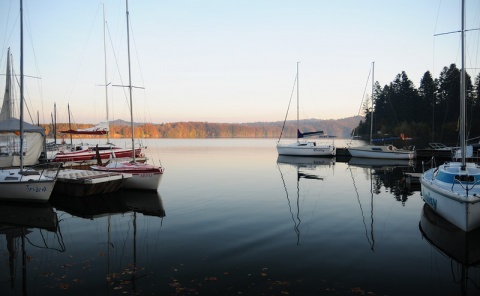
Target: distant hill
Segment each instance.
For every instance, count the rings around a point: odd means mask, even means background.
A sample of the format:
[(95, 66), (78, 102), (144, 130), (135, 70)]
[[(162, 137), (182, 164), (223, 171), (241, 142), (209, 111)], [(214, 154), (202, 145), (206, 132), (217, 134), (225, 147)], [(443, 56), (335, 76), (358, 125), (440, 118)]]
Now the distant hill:
[[(311, 132), (321, 130), (330, 136), (333, 136), (341, 138), (346, 138), (350, 137), (352, 130), (358, 126), (361, 120), (365, 120), (363, 116), (354, 116), (349, 118), (323, 120), (317, 119), (307, 119), (299, 121), (299, 127), (301, 132)], [(286, 122), (286, 128), (284, 132), (284, 137), (296, 137), (297, 122), (292, 120)], [(277, 122), (266, 122), (246, 123), (246, 125), (256, 127), (254, 126), (261, 127), (283, 127), (283, 121), (279, 121)]]
[[(180, 122), (156, 124), (150, 123), (135, 123), (135, 136), (147, 138), (278, 138), (281, 133), (284, 138), (296, 138), (297, 121), (287, 121), (283, 130), (283, 122), (279, 121), (277, 122), (230, 123), (188, 122)], [(314, 119), (300, 120), (299, 125), (301, 132), (309, 132), (321, 130), (330, 136), (342, 138), (346, 138), (350, 137), (351, 131), (358, 126), (363, 117), (359, 116), (349, 117), (350, 118), (324, 120)], [(131, 137), (130, 122), (120, 119), (110, 122), (110, 137), (117, 138)], [(67, 128), (68, 124), (57, 124), (57, 131), (63, 130)], [(76, 124), (76, 128), (87, 128), (94, 125), (82, 124)], [(47, 134), (52, 137), (50, 125), (43, 125), (46, 129)]]

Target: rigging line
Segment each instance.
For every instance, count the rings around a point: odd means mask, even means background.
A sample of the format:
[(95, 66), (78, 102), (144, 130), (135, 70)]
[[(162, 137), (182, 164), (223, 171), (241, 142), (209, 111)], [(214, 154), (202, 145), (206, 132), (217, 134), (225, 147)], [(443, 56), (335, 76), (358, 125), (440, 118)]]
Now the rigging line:
[(277, 163), (277, 167), (280, 173), (281, 178), (283, 183), (286, 194), (289, 209), (292, 219), (292, 220), (294, 223), (294, 230), (297, 235), (297, 245), (299, 245), (300, 237), (300, 230), (298, 226), (293, 213), (289, 196), (285, 181), (279, 165)]
[[(300, 184), (299, 186), (300, 178), (299, 173), (299, 169), (297, 166), (297, 219), (298, 223), (296, 226), (299, 233), (300, 231), (300, 226), (301, 222), (300, 215), (300, 202), (299, 204), (300, 198)], [(301, 244), (300, 243), (300, 238), (298, 235), (297, 245)]]
[(365, 218), (362, 205), (361, 204), (359, 195), (355, 180), (353, 174), (351, 167), (349, 167), (349, 168), (351, 175), (353, 184), (357, 197), (357, 201), (358, 201), (361, 212), (363, 224), (364, 224), (365, 231), (365, 235), (369, 244), (370, 244), (371, 248), (373, 248), (373, 245), (368, 236), (368, 232), (365, 220)]
[(372, 69), (371, 70), (371, 66), (370, 68), (367, 79), (364, 90), (362, 97), (361, 103), (358, 111), (357, 115), (360, 115), (360, 112), (362, 108), (363, 104), (363, 103), (365, 96), (366, 91), (370, 77)]
[[(133, 28), (132, 20), (130, 17), (130, 25), (132, 37), (134, 45), (135, 52), (137, 59), (137, 63), (141, 79), (142, 83), (142, 85), (145, 85), (144, 80), (144, 78), (141, 65), (140, 66), (140, 61), (137, 49), (136, 42), (136, 41)], [(140, 116), (138, 116), (141, 109), (142, 108), (135, 108), (134, 111), (135, 109), (137, 113), (136, 118), (143, 118)], [(150, 109), (143, 108), (143, 110), (148, 110)], [(144, 89), (146, 89), (143, 87), (138, 87)]]
[[(41, 77), (40, 70), (33, 40), (32, 31), (32, 26), (30, 22), (30, 17), (28, 17), (29, 12), (28, 5), (27, 6), (26, 12), (27, 16), (26, 21), (27, 31), (29, 35), (29, 39), (31, 47), (36, 71), (35, 75), (38, 77)], [(39, 89), (40, 104), (42, 111), (43, 121), (45, 122), (44, 110), (43, 101), (43, 92), (42, 83), (40, 83), (40, 80), (37, 80), (38, 89)], [(29, 117), (30, 115), (30, 120), (33, 122), (32, 116), (30, 111), (27, 106)], [(28, 95), (29, 103), (32, 107), (33, 105), (30, 95), (29, 97)]]
[[(122, 76), (118, 60), (114, 47), (108, 24), (108, 21), (107, 24), (107, 30), (111, 46), (112, 46), (112, 51), (114, 56), (115, 64), (117, 68), (117, 73), (119, 77), (120, 81), (120, 85), (111, 85), (114, 86), (125, 86), (124, 80)], [(126, 90), (124, 90), (128, 87), (122, 87), (125, 101), (129, 109), (130, 107), (130, 105), (128, 96)]]
[[(13, 34), (14, 30), (12, 29), (15, 28), (15, 24), (18, 22), (20, 14), (20, 12), (17, 12), (16, 17), (13, 23), (12, 28), (9, 35), (8, 34), (8, 26), (9, 20), (11, 18), (7, 18), (6, 27), (5, 25), (4, 43), (2, 47), (3, 49), (2, 53), (0, 57), (0, 61), (3, 60), (3, 56), (4, 57), (6, 52), (5, 51), (8, 47), (5, 45), (9, 42), (6, 40), (11, 40), (11, 38)], [(12, 1), (10, 1), (10, 5), (9, 6), (7, 15), (10, 16), (11, 10), (11, 5)], [(8, 38), (7, 39), (7, 34), (8, 36)]]
[(287, 110), (283, 124), (279, 138), (277, 142), (278, 143), (279, 143), (283, 133), (287, 119), (289, 110), (294, 93), (295, 87), (297, 82), (298, 74), (298, 72), (295, 77), (293, 86), (291, 94), (289, 103), (287, 109)]
[(86, 51), (87, 47), (87, 45), (92, 35), (92, 32), (95, 26), (95, 21), (97, 18), (98, 13), (99, 9), (100, 6), (98, 6), (94, 17), (89, 31), (87, 39), (81, 53), (80, 59), (77, 64), (75, 68), (74, 74), (73, 74), (70, 82), (71, 86), (67, 87), (70, 88), (66, 90), (66, 95), (65, 93), (66, 100), (67, 102), (70, 98), (72, 93), (75, 87), (75, 84), (80, 71), (81, 66), (82, 66)]

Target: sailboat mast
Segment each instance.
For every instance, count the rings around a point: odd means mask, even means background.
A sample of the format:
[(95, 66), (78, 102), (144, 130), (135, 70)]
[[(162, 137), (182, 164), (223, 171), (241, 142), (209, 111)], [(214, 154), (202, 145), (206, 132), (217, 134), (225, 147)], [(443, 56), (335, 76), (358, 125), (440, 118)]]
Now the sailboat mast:
[(372, 84), (371, 105), (371, 114), (370, 119), (371, 123), (370, 128), (370, 144), (372, 144), (373, 123), (374, 103), (374, 82), (375, 84), (374, 75), (374, 63), (376, 62), (372, 62)]
[(23, 139), (24, 135), (23, 126), (24, 108), (23, 104), (24, 98), (24, 74), (23, 51), (23, 0), (20, 0), (20, 117), (20, 145), (19, 149), (20, 153), (19, 158), (20, 156), (20, 171), (23, 171)]
[(465, 94), (465, 86), (466, 88), (465, 73), (465, 0), (462, 0), (462, 12), (461, 23), (462, 21), (461, 28), (461, 72), (460, 83), (461, 87), (460, 92), (460, 120), (461, 118), (460, 127), (460, 133), (461, 155), (462, 161), (461, 170), (465, 170), (466, 166), (466, 160), (465, 153), (466, 155), (465, 130)]
[(301, 62), (297, 62), (297, 141), (298, 143), (299, 125), (299, 63)]
[(110, 131), (109, 124), (109, 115), (108, 94), (108, 81), (107, 62), (106, 41), (106, 23), (105, 8), (105, 4), (103, 4), (103, 20), (104, 30), (103, 34), (104, 40), (104, 69), (105, 87), (106, 113), (106, 117), (108, 129), (107, 136), (107, 143), (111, 142), (110, 141), (109, 136), (109, 129)]
[(132, 154), (133, 162), (136, 162), (135, 158), (134, 135), (134, 131), (133, 110), (132, 89), (131, 72), (130, 51), (130, 46), (129, 29), (130, 31), (129, 22), (129, 15), (128, 4), (128, 0), (126, 0), (126, 7), (127, 29), (127, 35), (128, 63), (129, 83), (128, 87), (129, 89), (130, 103), (130, 115), (131, 119), (132, 147)]
[[(71, 114), (69, 104), (67, 104), (68, 112), (69, 129), (70, 130), (72, 130), (71, 123)], [(72, 135), (70, 132), (70, 143), (73, 147), (73, 142)]]

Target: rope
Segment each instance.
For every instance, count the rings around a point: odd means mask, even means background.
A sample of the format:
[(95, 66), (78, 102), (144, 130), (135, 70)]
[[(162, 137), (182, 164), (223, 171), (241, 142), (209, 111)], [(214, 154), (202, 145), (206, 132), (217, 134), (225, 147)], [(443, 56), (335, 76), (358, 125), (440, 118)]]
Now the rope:
[(298, 77), (298, 72), (297, 75), (295, 77), (294, 83), (291, 94), (290, 99), (287, 110), (283, 124), (279, 138), (277, 142), (278, 143), (279, 143), (283, 133), (285, 126), (288, 115), (289, 110), (291, 103), (294, 92)]

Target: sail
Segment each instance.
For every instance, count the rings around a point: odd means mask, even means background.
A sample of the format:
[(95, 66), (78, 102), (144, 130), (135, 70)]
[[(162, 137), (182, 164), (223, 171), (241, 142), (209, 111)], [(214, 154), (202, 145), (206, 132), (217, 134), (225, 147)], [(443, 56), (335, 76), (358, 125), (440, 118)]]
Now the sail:
[(93, 127), (85, 129), (81, 129), (73, 130), (72, 129), (65, 131), (60, 131), (60, 133), (67, 134), (72, 134), (91, 135), (104, 135), (108, 133), (109, 131), (109, 123), (107, 122), (100, 122), (100, 123)]
[(319, 136), (324, 137), (327, 135), (322, 131), (318, 131), (312, 132), (301, 133), (298, 129), (297, 131), (297, 137), (300, 138), (315, 136)]
[(0, 114), (0, 120), (6, 120), (12, 118), (12, 111), (11, 104), (12, 106), (11, 85), (11, 70), (10, 59), (11, 61), (10, 54), (10, 48), (8, 48), (7, 58), (7, 62), (6, 77), (5, 92), (2, 107)]

